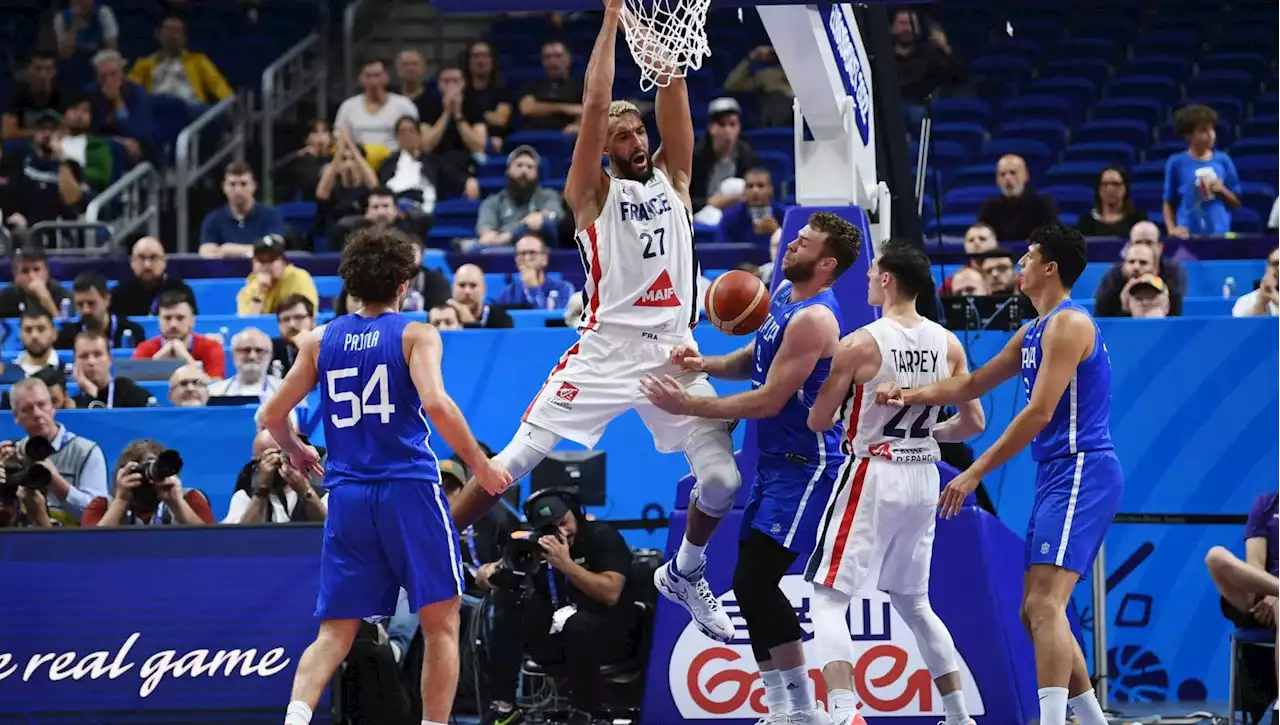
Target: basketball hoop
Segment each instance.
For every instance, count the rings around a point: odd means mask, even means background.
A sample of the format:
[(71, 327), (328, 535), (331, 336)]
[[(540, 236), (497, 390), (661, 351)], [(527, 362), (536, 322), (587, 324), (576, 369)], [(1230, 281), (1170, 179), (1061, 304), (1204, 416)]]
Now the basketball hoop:
[(674, 78), (685, 78), (689, 69), (699, 70), (704, 58), (710, 55), (706, 32), (706, 19), (711, 0), (626, 0), (626, 7), (622, 14), (622, 24), (631, 54), (641, 72), (640, 86), (642, 91), (668, 86)]

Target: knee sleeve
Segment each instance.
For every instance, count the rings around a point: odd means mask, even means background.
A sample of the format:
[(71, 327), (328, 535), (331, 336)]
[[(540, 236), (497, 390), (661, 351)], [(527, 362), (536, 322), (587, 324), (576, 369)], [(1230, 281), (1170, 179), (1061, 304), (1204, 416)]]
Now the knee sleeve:
[(919, 650), (932, 677), (936, 678), (958, 670), (955, 645), (947, 628), (932, 608), (926, 593), (912, 594), (898, 594), (890, 593), (891, 604), (913, 633)]
[(522, 423), (510, 442), (496, 457), (501, 461), (511, 475), (513, 483), (525, 476), (553, 450), (560, 440), (560, 436), (545, 429), (529, 423)]
[(738, 562), (734, 573), (733, 586), (740, 612), (747, 624), (752, 648), (757, 662), (770, 661), (772, 648), (785, 643), (800, 641), (803, 636), (798, 617), (787, 596), (780, 589), (780, 581), (794, 559), (794, 555), (763, 535), (753, 531), (751, 536), (740, 546)]
[(847, 662), (852, 665), (856, 663), (856, 654), (849, 628), (847, 617), (850, 601), (850, 597), (834, 589), (815, 583), (810, 605), (810, 615), (815, 631), (815, 641), (818, 647), (819, 659), (817, 666), (821, 669), (833, 661)]
[(732, 451), (732, 440), (728, 432), (723, 430), (706, 430), (694, 435), (686, 445), (685, 452), (696, 481), (692, 496), (696, 509), (713, 518), (724, 518), (732, 509), (742, 480)]

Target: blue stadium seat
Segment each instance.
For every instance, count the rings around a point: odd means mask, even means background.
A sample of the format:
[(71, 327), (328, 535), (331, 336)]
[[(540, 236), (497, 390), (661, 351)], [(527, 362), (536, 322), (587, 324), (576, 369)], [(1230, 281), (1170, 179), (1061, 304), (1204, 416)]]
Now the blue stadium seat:
[(1067, 101), (1072, 107), (1082, 110), (1091, 105), (1097, 95), (1098, 91), (1097, 85), (1087, 79), (1073, 78), (1048, 78), (1032, 82), (1025, 90), (1028, 94), (1057, 96)]
[(1264, 116), (1275, 117), (1280, 111), (1280, 97), (1276, 92), (1272, 91), (1263, 94), (1256, 99), (1254, 105), (1254, 112), (1255, 116)]
[(297, 231), (309, 232), (313, 231), (316, 212), (316, 202), (297, 201), (299, 202), (285, 202), (276, 204), (275, 207), (282, 217), (286, 225), (291, 227)]
[(1137, 209), (1146, 210), (1160, 210), (1163, 202), (1163, 180), (1154, 182), (1134, 182), (1130, 189), (1130, 197)]
[(1028, 37), (1023, 37), (1020, 32), (1011, 37), (1007, 36), (999, 37), (989, 42), (985, 50), (985, 55), (998, 56), (1006, 56), (1033, 61), (1045, 52), (1045, 47), (1040, 43)]
[[(1185, 145), (1185, 140), (1180, 137), (1171, 120), (1160, 125), (1156, 130), (1156, 140), (1161, 143), (1179, 141)], [(1229, 145), (1235, 137), (1234, 127), (1220, 118), (1216, 128), (1216, 144), (1224, 147)]]
[(1138, 183), (1151, 183), (1162, 184), (1165, 174), (1166, 162), (1163, 158), (1159, 160), (1151, 160), (1135, 165), (1130, 171), (1131, 180), (1135, 185)]
[[(1201, 72), (1227, 70), (1244, 72), (1249, 78), (1260, 78), (1266, 73), (1269, 66), (1268, 58), (1263, 54), (1225, 52), (1227, 53), (1213, 53), (1202, 59), (1198, 64)], [(1273, 7), (1270, 11), (1272, 23), (1275, 19), (1275, 12)]]
[(1095, 193), (1091, 186), (1078, 186), (1055, 185), (1039, 188), (1040, 192), (1055, 200), (1063, 218), (1073, 221), (1075, 217), (1092, 209), (1095, 201), (1094, 197)]
[(1062, 96), (1037, 93), (1031, 93), (1011, 100), (1005, 103), (1003, 107), (1002, 116), (1006, 122), (1044, 119), (1061, 120), (1071, 114), (1070, 101)]
[(1225, 40), (1232, 52), (1241, 53), (1256, 53), (1274, 57), (1276, 50), (1275, 7), (1266, 2), (1263, 6), (1271, 6), (1270, 22), (1265, 23), (1249, 24), (1241, 26), (1232, 26)]
[(930, 152), (930, 166), (951, 169), (964, 162), (970, 155), (970, 151), (962, 144), (950, 141), (933, 140)]
[(506, 141), (506, 148), (512, 148), (525, 144), (532, 146), (545, 158), (568, 158), (572, 155), (572, 151), (575, 138), (558, 131), (522, 131), (511, 134)]
[(1262, 232), (1263, 226), (1263, 218), (1258, 212), (1252, 209), (1241, 207), (1233, 211), (1231, 215), (1231, 231), (1235, 233), (1244, 234), (1258, 234)]
[(1241, 192), (1240, 196), (1243, 207), (1248, 208), (1263, 214), (1269, 214), (1270, 209), (1277, 197), (1276, 190), (1274, 184), (1244, 181), (1241, 184)]
[(938, 219), (930, 219), (926, 221), (924, 231), (926, 237), (936, 237), (940, 234), (945, 237), (962, 237), (974, 220), (972, 215), (961, 214), (959, 215), (945, 215)]
[(151, 99), (152, 111), (152, 131), (153, 141), (165, 147), (173, 144), (183, 129), (194, 119), (191, 106), (186, 102), (173, 96), (153, 95)]
[(1063, 121), (1044, 119), (1013, 121), (1000, 125), (995, 136), (1000, 140), (1014, 140), (1012, 139), (1039, 141), (1047, 146), (1051, 155), (1056, 153), (1064, 146), (1069, 128)]
[(1260, 85), (1258, 77), (1242, 70), (1226, 70), (1206, 71), (1202, 70), (1186, 84), (1186, 94), (1188, 98), (1230, 96), (1249, 101), (1258, 94)]
[(1040, 79), (1059, 78), (1073, 78), (1086, 80), (1098, 87), (1104, 86), (1111, 74), (1111, 66), (1104, 61), (1084, 58), (1051, 61), (1042, 67), (1039, 75)]
[[(1027, 19), (1021, 22), (1014, 22), (1014, 38), (1028, 41), (1034, 44), (1036, 49), (1032, 57), (1040, 57), (1046, 51), (1050, 50), (1062, 39), (1064, 24), (1055, 19), (1045, 19), (1037, 14), (1036, 19)], [(1021, 15), (1027, 15), (1027, 10), (1023, 9)]]
[(975, 216), (983, 201), (994, 195), (993, 189), (989, 186), (973, 187), (954, 188), (947, 192), (942, 201), (943, 216), (968, 214), (971, 218)]
[(1153, 99), (1165, 105), (1171, 104), (1178, 98), (1178, 84), (1171, 78), (1166, 76), (1142, 75), (1127, 75), (1114, 78), (1107, 89), (1108, 96), (1113, 98), (1132, 97), (1143, 97)]
[(950, 185), (955, 188), (967, 186), (981, 186), (985, 185), (994, 192), (996, 175), (994, 163), (985, 163), (981, 164), (972, 164), (961, 167), (949, 181)]
[(971, 154), (976, 152), (980, 149), (987, 138), (987, 132), (984, 125), (976, 123), (940, 123), (933, 126), (932, 133), (932, 138), (937, 141), (945, 141), (962, 145)]
[(1136, 57), (1125, 66), (1126, 76), (1166, 77), (1176, 83), (1180, 83), (1190, 75), (1192, 68), (1192, 60), (1187, 57), (1168, 55), (1154, 55), (1142, 57)]
[(1231, 146), (1231, 155), (1266, 154), (1275, 155), (1280, 154), (1280, 139), (1273, 135), (1268, 137), (1254, 137), (1241, 139)]
[(462, 198), (441, 200), (434, 206), (435, 226), (470, 228), (473, 235), (481, 201)]
[(935, 125), (946, 123), (971, 123), (984, 124), (989, 121), (991, 114), (990, 104), (985, 100), (974, 98), (949, 98), (936, 100), (932, 103), (933, 118)]
[[(1187, 102), (1201, 104), (1209, 106), (1217, 112), (1220, 120), (1220, 127), (1225, 126), (1231, 138), (1234, 138), (1234, 128), (1244, 118), (1245, 102), (1238, 97), (1218, 95), (1209, 96), (1188, 94)], [(1222, 135), (1220, 133), (1218, 142), (1221, 142)]]
[(1237, 157), (1233, 159), (1240, 177), (1244, 181), (1250, 181), (1267, 184), (1275, 183), (1280, 174), (1280, 164), (1274, 154)]
[(1073, 144), (1067, 148), (1062, 157), (1062, 162), (1099, 162), (1118, 165), (1128, 168), (1133, 165), (1135, 152), (1132, 146), (1121, 143), (1113, 143), (1101, 142), (1093, 143)]
[(1072, 31), (1073, 38), (1092, 38), (1109, 39), (1121, 43), (1125, 43), (1136, 34), (1137, 18), (1120, 14), (1111, 14), (1111, 8), (1104, 6), (1090, 11)]
[(1175, 140), (1162, 141), (1150, 147), (1146, 152), (1145, 156), (1147, 160), (1163, 162), (1173, 155), (1187, 151), (1187, 142), (1180, 139)]
[(1141, 122), (1145, 126), (1153, 126), (1163, 121), (1166, 114), (1164, 104), (1152, 98), (1140, 97), (1110, 97), (1095, 104), (1090, 111), (1091, 117), (1098, 121), (1123, 120), (1133, 120)]
[(995, 165), (1000, 157), (1009, 154), (1015, 154), (1023, 158), (1034, 175), (1046, 168), (1051, 161), (1052, 151), (1043, 141), (1015, 138), (994, 139), (985, 145), (979, 157), (980, 163), (990, 164), (991, 174), (994, 179)]
[(1108, 121), (1094, 121), (1087, 124), (1074, 134), (1074, 140), (1081, 143), (1098, 142), (1108, 142), (1128, 144), (1135, 148), (1144, 148), (1150, 143), (1150, 135), (1149, 126), (1139, 121), (1127, 120), (1112, 120)]
[[(789, 187), (795, 176), (794, 153), (758, 152), (759, 164), (769, 170), (774, 187), (780, 195), (785, 184)], [(793, 133), (792, 129), (787, 129), (789, 133)]]
[(1273, 114), (1271, 115), (1256, 115), (1242, 124), (1241, 137), (1245, 139), (1259, 137), (1274, 138), (1280, 135), (1280, 118)]
[(762, 128), (744, 131), (743, 136), (755, 151), (762, 153), (780, 153), (790, 157), (794, 155), (795, 143), (795, 133), (793, 128)]
[(1055, 164), (1048, 169), (1043, 184), (1045, 186), (1082, 186), (1091, 188), (1096, 181), (1101, 168), (1105, 165), (1097, 162), (1074, 162)]
[(1115, 39), (1094, 37), (1074, 37), (1061, 42), (1055, 55), (1060, 58), (1089, 58), (1111, 63), (1115, 61), (1119, 54), (1120, 45)]
[(966, 70), (967, 75), (975, 80), (981, 85), (990, 84), (1019, 85), (1032, 75), (1034, 68), (1030, 61), (1020, 57), (1012, 56), (989, 56), (985, 55), (972, 61)]
[(1155, 32), (1146, 33), (1132, 44), (1132, 56), (1136, 58), (1149, 55), (1185, 55), (1194, 57), (1200, 46), (1200, 40), (1196, 32), (1187, 30), (1159, 30)]

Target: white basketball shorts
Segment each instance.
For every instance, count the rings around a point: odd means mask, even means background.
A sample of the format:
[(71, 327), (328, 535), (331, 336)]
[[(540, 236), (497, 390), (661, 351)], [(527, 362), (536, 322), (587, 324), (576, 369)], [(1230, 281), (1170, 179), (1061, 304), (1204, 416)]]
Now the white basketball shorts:
[[(670, 355), (676, 344), (648, 339), (639, 331), (591, 331), (583, 332), (578, 342), (563, 355), (527, 409), (522, 419), (589, 448), (596, 444), (610, 421), (629, 410), (636, 409), (653, 437), (656, 449), (663, 453), (682, 451), (691, 437), (702, 430), (724, 430), (727, 422), (666, 413), (650, 404), (640, 388), (640, 380), (649, 373), (660, 378), (668, 374), (680, 381), (691, 395), (714, 396), (715, 392), (704, 373), (689, 373), (670, 364)], [(691, 334), (678, 343), (697, 348)]]
[(849, 457), (841, 469), (821, 523), (817, 543), (806, 568), (806, 578), (851, 596), (864, 595), (874, 590), (903, 594), (927, 593), (940, 487), (938, 472), (934, 463), (893, 463), (880, 458), (857, 458)]

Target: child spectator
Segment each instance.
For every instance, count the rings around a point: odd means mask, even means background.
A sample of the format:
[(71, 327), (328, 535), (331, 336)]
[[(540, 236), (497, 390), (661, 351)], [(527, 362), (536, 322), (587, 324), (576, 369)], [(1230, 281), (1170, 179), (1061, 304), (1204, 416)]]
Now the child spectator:
[(1175, 130), (1188, 142), (1188, 151), (1172, 155), (1166, 163), (1163, 198), (1163, 212), (1165, 225), (1171, 236), (1182, 238), (1193, 236), (1220, 236), (1230, 232), (1231, 210), (1240, 207), (1240, 180), (1233, 162), (1225, 152), (1215, 151), (1217, 113), (1210, 106), (1191, 104), (1178, 111), (1174, 117)]

